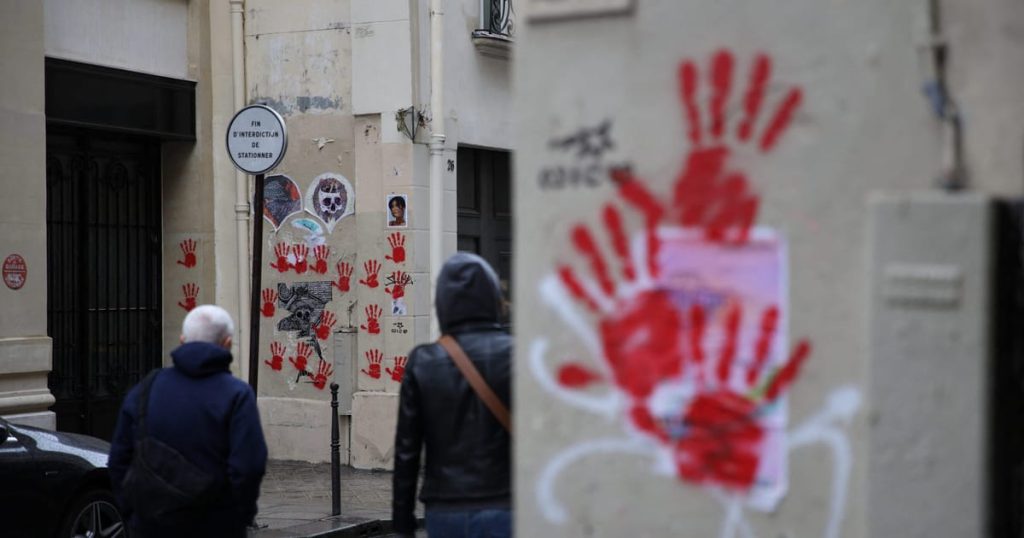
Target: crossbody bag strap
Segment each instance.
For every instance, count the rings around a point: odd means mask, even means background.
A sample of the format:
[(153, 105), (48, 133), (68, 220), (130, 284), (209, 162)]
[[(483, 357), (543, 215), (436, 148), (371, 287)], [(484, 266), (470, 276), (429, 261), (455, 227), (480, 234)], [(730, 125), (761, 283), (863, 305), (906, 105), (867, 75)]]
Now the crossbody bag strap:
[(509, 410), (500, 400), (483, 378), (456, 340), (451, 335), (444, 335), (437, 341), (448, 353), (457, 367), (478, 396), (511, 436), (511, 418)]
[(158, 374), (161, 372), (162, 368), (158, 368), (151, 371), (143, 380), (140, 384), (140, 388), (139, 399), (137, 403), (137, 412), (138, 416), (136, 430), (136, 439), (141, 440), (146, 434), (146, 419), (148, 411), (148, 402), (151, 388)]

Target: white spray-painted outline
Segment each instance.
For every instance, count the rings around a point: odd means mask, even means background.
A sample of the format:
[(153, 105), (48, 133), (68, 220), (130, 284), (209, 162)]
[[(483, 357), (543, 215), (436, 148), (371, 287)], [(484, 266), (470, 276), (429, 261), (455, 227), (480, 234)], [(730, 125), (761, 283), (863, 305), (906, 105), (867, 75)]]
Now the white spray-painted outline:
[[(829, 515), (823, 538), (838, 538), (840, 525), (845, 514), (846, 496), (852, 462), (852, 452), (846, 433), (840, 428), (835, 427), (836, 421), (847, 425), (859, 408), (861, 399), (859, 391), (855, 387), (847, 386), (836, 390), (829, 396), (825, 408), (807, 419), (797, 428), (788, 433), (787, 451), (816, 443), (827, 444), (833, 451), (834, 467)], [(658, 449), (643, 439), (627, 437), (585, 441), (571, 445), (560, 452), (545, 465), (538, 478), (535, 490), (539, 509), (547, 521), (554, 524), (563, 524), (569, 519), (565, 508), (554, 494), (554, 488), (558, 477), (566, 467), (586, 456), (597, 453), (632, 453), (659, 458)], [(711, 491), (726, 512), (722, 527), (721, 538), (734, 538), (739, 530), (747, 538), (755, 537), (742, 511), (744, 500), (741, 496), (730, 496), (715, 487)], [(537, 348), (539, 343), (535, 341), (532, 347)], [(544, 341), (541, 350), (547, 345)]]
[(612, 420), (622, 409), (624, 401), (615, 390), (602, 397), (585, 395), (562, 387), (550, 374), (545, 364), (544, 359), (548, 344), (547, 339), (536, 339), (530, 347), (530, 368), (535, 378), (547, 391), (572, 407), (601, 415)]
[(586, 456), (599, 453), (607, 454), (612, 453), (618, 453), (649, 454), (650, 448), (647, 444), (637, 440), (620, 438), (606, 438), (608, 439), (592, 440), (578, 443), (562, 451), (557, 455), (545, 466), (537, 480), (536, 492), (538, 504), (543, 515), (548, 521), (558, 524), (565, 523), (568, 519), (568, 514), (555, 495), (554, 490), (555, 481), (564, 469), (578, 460)]

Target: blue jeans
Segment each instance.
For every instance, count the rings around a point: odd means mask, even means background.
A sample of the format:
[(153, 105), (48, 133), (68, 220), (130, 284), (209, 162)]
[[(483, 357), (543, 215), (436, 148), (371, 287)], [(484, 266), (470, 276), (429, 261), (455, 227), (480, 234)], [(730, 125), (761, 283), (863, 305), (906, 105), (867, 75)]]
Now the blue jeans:
[(429, 538), (512, 538), (512, 522), (511, 511), (506, 509), (483, 509), (481, 510), (427, 510), (425, 516), (427, 533)]

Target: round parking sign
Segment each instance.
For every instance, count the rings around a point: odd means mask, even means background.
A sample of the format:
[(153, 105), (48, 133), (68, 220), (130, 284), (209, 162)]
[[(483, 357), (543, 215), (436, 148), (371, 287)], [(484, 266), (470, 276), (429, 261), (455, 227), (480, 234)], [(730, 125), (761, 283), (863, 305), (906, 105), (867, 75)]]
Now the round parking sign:
[(4, 261), (2, 267), (2, 273), (4, 282), (8, 288), (15, 290), (20, 289), (24, 284), (27, 278), (27, 266), (23, 257), (17, 254), (10, 254)]
[(255, 175), (262, 174), (276, 167), (282, 159), (287, 149), (287, 135), (284, 120), (276, 111), (264, 105), (250, 105), (237, 112), (229, 125), (227, 132), (227, 148), (231, 159), (237, 168), (249, 174)]

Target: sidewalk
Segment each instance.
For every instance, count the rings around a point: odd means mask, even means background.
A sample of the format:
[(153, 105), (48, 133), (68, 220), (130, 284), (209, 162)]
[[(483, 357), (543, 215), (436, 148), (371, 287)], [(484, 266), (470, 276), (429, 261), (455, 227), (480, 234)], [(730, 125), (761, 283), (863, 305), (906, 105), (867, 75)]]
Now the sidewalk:
[[(270, 461), (262, 485), (256, 520), (259, 530), (249, 534), (255, 538), (374, 536), (381, 536), (390, 529), (391, 509), (391, 473), (384, 471), (365, 471), (341, 466), (341, 516), (331, 517), (331, 487), (330, 464), (315, 464), (291, 461)], [(422, 518), (422, 506), (417, 507), (417, 516)]]

